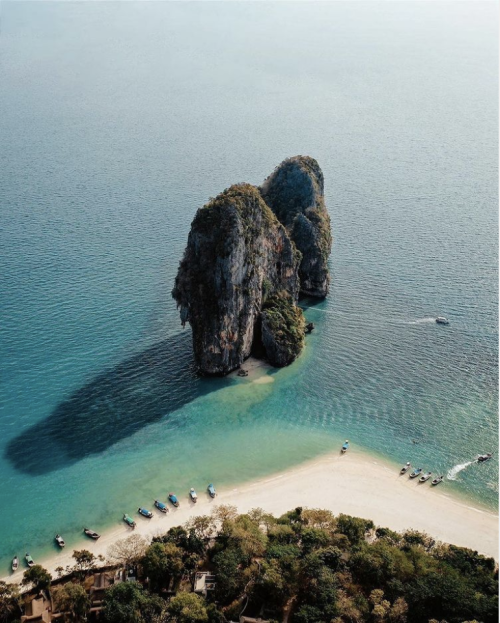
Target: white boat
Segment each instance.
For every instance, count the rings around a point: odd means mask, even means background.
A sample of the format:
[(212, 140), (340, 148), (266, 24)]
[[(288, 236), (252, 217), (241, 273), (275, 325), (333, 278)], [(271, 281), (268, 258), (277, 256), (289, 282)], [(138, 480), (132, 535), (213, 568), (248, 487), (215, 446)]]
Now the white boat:
[(429, 479), (432, 474), (433, 473), (429, 471), (425, 473), (419, 478), (419, 482), (421, 483), (425, 482)]
[(405, 474), (410, 468), (412, 463), (408, 462), (401, 468), (400, 473), (401, 474)]
[(195, 504), (197, 501), (197, 495), (194, 489), (195, 488), (191, 488), (189, 494), (190, 494), (190, 498)]
[(442, 482), (445, 476), (441, 475), (432, 480), (431, 485), (435, 486)]
[(60, 548), (64, 548), (65, 546), (65, 542), (63, 538), (58, 534), (55, 536), (55, 540), (57, 544), (58, 544)]
[(449, 323), (448, 319), (445, 317), (438, 316), (436, 319), (436, 323), (446, 325), (450, 324)]
[(15, 556), (12, 561), (12, 571), (14, 572), (18, 569), (19, 565), (19, 560), (17, 556)]

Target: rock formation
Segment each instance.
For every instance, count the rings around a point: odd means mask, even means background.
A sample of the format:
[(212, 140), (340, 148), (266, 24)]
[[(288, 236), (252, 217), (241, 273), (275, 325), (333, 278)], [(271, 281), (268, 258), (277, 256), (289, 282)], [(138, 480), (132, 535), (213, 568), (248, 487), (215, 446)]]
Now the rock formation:
[(301, 294), (319, 298), (327, 297), (330, 281), (328, 267), (328, 260), (331, 250), (332, 241), (329, 216), (324, 203), (324, 181), (322, 172), (316, 160), (306, 156), (297, 156), (283, 161), (261, 186), (260, 191), (266, 203), (273, 211), (281, 223), (285, 226), (297, 248), (303, 254), (299, 272)]
[(202, 374), (223, 375), (237, 368), (252, 353), (266, 357), (271, 364), (279, 367), (289, 365), (300, 353), (304, 345), (305, 323), (302, 312), (297, 305), (299, 291), (316, 296), (326, 296), (329, 278), (326, 262), (331, 244), (329, 221), (323, 202), (323, 176), (315, 160), (298, 156), (281, 164), (259, 189), (249, 184), (237, 184), (229, 188), (198, 210), (192, 223), (185, 253), (180, 265), (172, 294), (178, 304), (183, 325), (188, 321), (192, 328), (195, 359)]

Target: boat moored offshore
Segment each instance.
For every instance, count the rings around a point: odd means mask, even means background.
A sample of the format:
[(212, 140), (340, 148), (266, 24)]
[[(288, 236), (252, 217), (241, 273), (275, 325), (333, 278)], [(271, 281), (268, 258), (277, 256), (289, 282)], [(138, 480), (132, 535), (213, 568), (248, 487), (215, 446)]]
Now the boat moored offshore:
[(15, 556), (12, 561), (11, 567), (13, 572), (14, 572), (18, 569), (19, 565), (19, 560), (17, 556)]
[(63, 538), (58, 534), (57, 535), (56, 533), (55, 540), (57, 544), (60, 548), (64, 548), (65, 546), (65, 542)]

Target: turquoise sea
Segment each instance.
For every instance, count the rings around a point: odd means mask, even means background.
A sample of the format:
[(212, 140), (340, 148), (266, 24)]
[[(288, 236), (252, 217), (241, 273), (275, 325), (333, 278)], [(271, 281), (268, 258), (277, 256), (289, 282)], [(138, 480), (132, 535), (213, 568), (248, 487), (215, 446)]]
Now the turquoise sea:
[[(83, 524), (101, 530), (120, 521), (121, 515), (173, 490), (181, 494), (192, 485), (202, 490), (210, 480), (223, 487), (277, 471), (338, 447), (341, 439), (399, 464), (409, 460), (441, 474), (454, 470), (442, 489), (493, 509), (498, 503), (498, 459), (459, 470), (479, 453), (498, 450), (498, 117), (497, 8), (495, 2), (212, 3), (2, 2), (0, 9), (1, 405), (0, 422), (0, 568), (6, 570), (11, 557), (29, 550), (36, 560), (51, 551), (54, 532), (61, 532), (70, 546), (78, 541)], [(308, 319), (317, 324), (303, 356), (289, 368), (269, 373), (273, 382), (256, 385), (242, 379), (198, 379), (192, 368), (189, 328), (183, 331), (170, 292), (195, 210), (235, 181), (259, 183), (286, 157), (298, 154), (313, 155), (323, 168), (334, 237), (331, 295), (324, 302), (302, 301)], [(434, 324), (437, 314), (451, 319), (448, 328)]]

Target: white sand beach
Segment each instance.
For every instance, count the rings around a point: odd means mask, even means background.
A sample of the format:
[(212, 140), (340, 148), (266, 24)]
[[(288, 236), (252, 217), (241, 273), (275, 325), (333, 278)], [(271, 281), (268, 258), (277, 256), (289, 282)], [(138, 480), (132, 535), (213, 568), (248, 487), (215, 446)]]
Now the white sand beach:
[[(180, 496), (180, 507), (164, 515), (158, 513), (150, 520), (136, 516), (137, 526), (135, 533), (149, 538), (167, 531), (170, 527), (184, 524), (191, 517), (210, 513), (216, 504), (232, 504), (242, 513), (258, 506), (277, 516), (298, 506), (330, 509), (334, 514), (344, 513), (371, 519), (378, 525), (400, 531), (411, 528), (426, 532), (438, 540), (470, 548), (498, 559), (498, 515), (472, 506), (446, 493), (446, 482), (436, 487), (431, 487), (429, 483), (419, 484), (405, 476), (399, 476), (398, 469), (366, 454), (352, 449), (345, 455), (330, 454), (286, 471), (244, 485), (219, 490), (216, 498), (212, 499), (204, 492), (199, 492), (198, 504), (189, 503), (187, 496)], [(103, 534), (97, 542), (83, 537), (80, 547), (105, 556), (111, 543), (130, 535), (132, 531), (124, 524)], [(46, 559), (35, 561), (42, 564), (55, 576), (55, 568), (72, 564), (72, 550), (68, 549)], [(25, 568), (21, 563), (21, 570), (1, 579), (10, 582), (20, 582)]]

